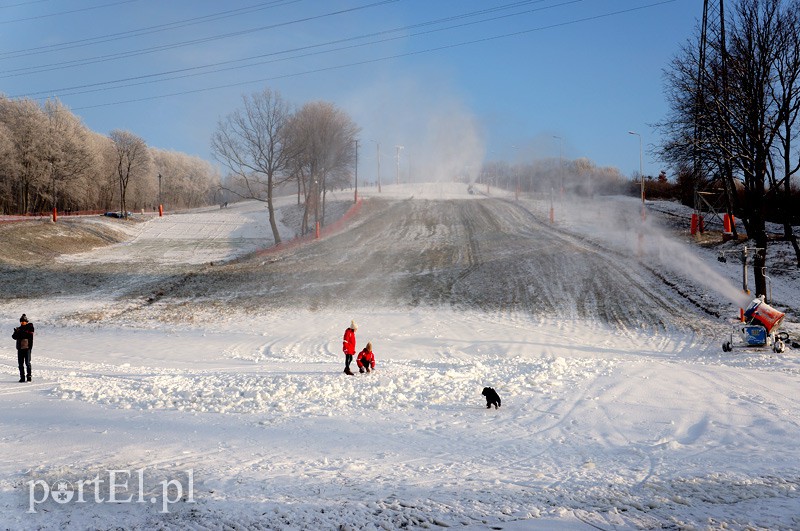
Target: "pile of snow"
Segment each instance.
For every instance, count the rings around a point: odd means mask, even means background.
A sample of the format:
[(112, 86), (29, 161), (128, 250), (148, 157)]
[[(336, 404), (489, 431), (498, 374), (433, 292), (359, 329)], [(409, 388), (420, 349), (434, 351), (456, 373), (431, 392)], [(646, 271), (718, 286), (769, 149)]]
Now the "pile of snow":
[[(111, 407), (142, 409), (167, 409), (196, 412), (265, 414), (264, 422), (282, 422), (291, 418), (313, 415), (346, 416), (355, 410), (386, 412), (434, 408), (457, 409), (479, 396), (489, 373), (494, 381), (501, 382), (507, 399), (517, 405), (550, 395), (553, 389), (608, 371), (612, 363), (607, 361), (565, 359), (559, 357), (532, 360), (510, 359), (491, 359), (460, 362), (384, 361), (378, 370), (358, 378), (343, 378), (326, 363), (304, 363), (305, 371), (294, 368), (290, 374), (228, 374), (217, 371), (180, 371), (146, 367), (118, 367), (112, 372), (89, 364), (81, 369), (101, 373), (97, 378), (88, 379), (74, 370), (60, 377), (52, 396), (62, 399), (76, 399)], [(41, 363), (57, 365), (57, 361), (43, 357)], [(270, 363), (280, 363), (279, 359), (270, 359)]]

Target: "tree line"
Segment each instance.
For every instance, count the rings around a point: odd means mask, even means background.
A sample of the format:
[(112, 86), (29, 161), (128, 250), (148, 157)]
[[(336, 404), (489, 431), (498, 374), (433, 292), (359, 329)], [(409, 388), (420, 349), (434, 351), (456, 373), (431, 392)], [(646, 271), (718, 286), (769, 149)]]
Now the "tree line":
[(703, 39), (702, 28), (683, 46), (665, 71), (669, 115), (659, 126), (666, 140), (658, 151), (662, 158), (671, 164), (684, 181), (691, 180), (696, 191), (717, 187), (724, 192), (727, 211), (741, 219), (749, 237), (753, 239), (757, 248), (754, 260), (756, 294), (766, 294), (766, 265), (768, 242), (766, 224), (770, 206), (784, 228), (784, 238), (792, 243), (800, 266), (800, 246), (792, 228), (792, 179), (800, 168), (800, 151), (798, 147), (800, 103), (800, 3), (796, 0), (736, 0), (720, 22), (722, 38)]
[[(598, 167), (594, 162), (586, 158), (579, 158), (574, 160), (542, 159), (523, 164), (510, 164), (504, 161), (490, 161), (483, 165), (476, 184), (487, 184), (509, 190), (544, 195), (566, 193), (582, 196), (605, 195), (622, 193), (626, 191), (627, 181), (616, 167)], [(469, 176), (464, 176), (462, 180), (469, 180)]]
[(219, 173), (213, 165), (197, 157), (148, 146), (144, 140), (129, 131), (115, 130), (107, 136), (92, 131), (59, 100), (47, 100), (42, 104), (30, 99), (10, 99), (0, 95), (0, 214), (40, 213), (55, 208), (62, 212), (104, 210), (154, 210), (160, 202), (172, 209), (196, 207), (214, 202), (219, 192)]

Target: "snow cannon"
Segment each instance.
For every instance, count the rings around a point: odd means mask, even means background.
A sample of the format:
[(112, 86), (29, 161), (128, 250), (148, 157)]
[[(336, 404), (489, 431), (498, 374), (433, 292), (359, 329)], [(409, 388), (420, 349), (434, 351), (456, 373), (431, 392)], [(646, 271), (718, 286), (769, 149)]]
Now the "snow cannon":
[(749, 324), (759, 324), (765, 328), (767, 333), (780, 326), (785, 316), (785, 314), (777, 310), (764, 302), (764, 299), (760, 297), (753, 300), (745, 311), (744, 316)]
[(771, 347), (775, 353), (782, 353), (785, 349), (785, 343), (789, 337), (787, 333), (777, 331), (784, 318), (785, 314), (768, 305), (763, 296), (753, 300), (743, 314), (745, 322), (737, 324), (733, 329), (728, 340), (723, 343), (722, 347), (724, 352), (730, 352), (735, 346), (746, 347)]

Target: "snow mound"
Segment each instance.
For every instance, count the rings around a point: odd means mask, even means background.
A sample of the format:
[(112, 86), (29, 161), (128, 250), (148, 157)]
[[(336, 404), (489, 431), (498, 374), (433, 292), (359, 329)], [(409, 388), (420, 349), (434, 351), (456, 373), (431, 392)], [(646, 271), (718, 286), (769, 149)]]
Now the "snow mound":
[(79, 400), (116, 408), (147, 410), (173, 410), (206, 413), (260, 414), (258, 422), (273, 423), (291, 418), (311, 416), (338, 416), (353, 410), (389, 412), (414, 408), (460, 410), (467, 406), (481, 405), (480, 393), (484, 386), (492, 385), (500, 392), (506, 408), (519, 408), (560, 387), (612, 369), (614, 362), (550, 357), (537, 360), (493, 359), (451, 363), (392, 360), (380, 363), (374, 372), (348, 377), (331, 368), (330, 364), (310, 364), (300, 369), (294, 366), (289, 373), (265, 373), (247, 374), (174, 370), (123, 366), (95, 377), (88, 377), (71, 372), (61, 377), (51, 395), (66, 400)]

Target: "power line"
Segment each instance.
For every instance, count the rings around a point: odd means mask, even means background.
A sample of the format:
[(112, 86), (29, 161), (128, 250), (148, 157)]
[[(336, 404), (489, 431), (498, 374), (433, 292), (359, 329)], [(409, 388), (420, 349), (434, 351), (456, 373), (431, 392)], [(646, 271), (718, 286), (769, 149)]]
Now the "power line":
[[(41, 54), (104, 43), (152, 34), (232, 17), (272, 8), (297, 3), (304, 0), (273, 0), (246, 7), (211, 14), (127, 31), (37, 47), (5, 52), (0, 52), (0, 60)], [(51, 0), (36, 0), (40, 2)]]
[(3, 21), (0, 21), (0, 25), (43, 19), (84, 12), (130, 3), (136, 2), (140, 0), (121, 0), (121, 1), (93, 6), (77, 9), (66, 11), (52, 13), (23, 18)]
[[(347, 13), (396, 2), (400, 0), (382, 0), (367, 5), (335, 11), (319, 15), (311, 16), (286, 22), (202, 38), (137, 50), (78, 60), (28, 67), (0, 72), (1, 73), (14, 73), (19, 76), (23, 73), (33, 74), (77, 66), (83, 66), (113, 60), (126, 58), (206, 43), (233, 37), (237, 37), (257, 32), (264, 31)], [(1, 76), (4, 78), (13, 76)]]
[(30, 0), (32, 1), (25, 2), (21, 2), (16, 4), (12, 4), (1, 6), (0, 5), (0, 9), (14, 8), (28, 5), (33, 4), (46, 2), (52, 0)]
[(541, 31), (563, 27), (612, 17), (652, 8), (675, 2), (677, 0), (662, 0), (649, 4), (554, 24), (498, 35), (410, 52), (338, 65), (289, 74), (259, 79), (213, 86), (158, 95), (79, 107), (73, 108), (73, 111), (92, 109), (124, 104), (140, 102), (211, 91), (283, 79), (365, 65), (446, 50), (474, 44), (480, 44)]
[[(284, 61), (383, 43), (402, 38), (410, 38), (428, 34), (507, 18), (581, 2), (585, 0), (568, 0), (559, 4), (507, 14), (481, 20), (459, 24), (427, 31), (392, 37), (320, 51), (221, 69), (215, 67), (292, 53), (384, 35), (388, 35), (409, 30), (500, 11), (505, 9), (542, 2), (547, 0), (526, 0), (503, 6), (461, 14), (368, 34), (338, 40), (239, 59), (145, 75), (135, 76), (115, 80), (47, 90), (13, 96), (14, 97), (27, 97), (57, 93), (66, 96), (121, 88), (215, 73)], [(216, 68), (212, 70), (157, 79), (151, 78), (206, 69)], [(117, 83), (126, 83), (125, 87), (106, 87)], [(91, 87), (104, 87), (90, 90), (83, 90)], [(129, 82), (143, 80), (137, 84)]]

